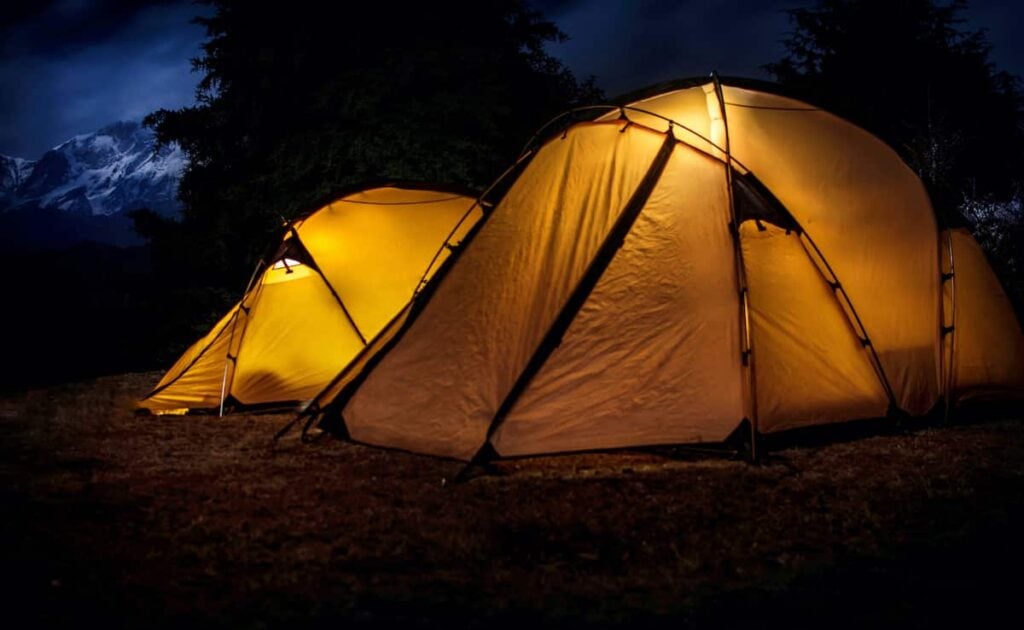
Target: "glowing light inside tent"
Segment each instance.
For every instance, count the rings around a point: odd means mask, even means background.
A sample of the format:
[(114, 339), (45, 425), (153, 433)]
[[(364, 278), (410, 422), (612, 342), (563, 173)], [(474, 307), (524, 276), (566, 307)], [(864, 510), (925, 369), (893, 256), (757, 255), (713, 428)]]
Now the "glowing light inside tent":
[(273, 264), (272, 269), (278, 270), (279, 269), (289, 269), (295, 267), (301, 266), (303, 264), (301, 262), (290, 258), (283, 258)]
[(264, 285), (299, 280), (310, 276), (312, 272), (311, 267), (298, 260), (287, 257), (284, 257), (274, 262), (264, 276), (262, 281)]

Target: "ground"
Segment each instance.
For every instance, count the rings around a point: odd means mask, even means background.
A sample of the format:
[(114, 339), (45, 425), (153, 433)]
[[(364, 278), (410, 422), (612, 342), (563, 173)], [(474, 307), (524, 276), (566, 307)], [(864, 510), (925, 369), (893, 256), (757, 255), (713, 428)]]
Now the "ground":
[(275, 447), (270, 438), (290, 416), (148, 417), (132, 414), (133, 403), (159, 376), (139, 373), (0, 396), (0, 546), (6, 616), (39, 626), (102, 623), (118, 626), (394, 625), (498, 628), (510, 626), (821, 627), (891, 627), (988, 626), (1016, 612), (1024, 553), (1024, 417), (994, 420), (790, 446), (761, 466), (723, 457), (625, 452), (503, 461), (496, 471), (459, 484), (451, 481), (461, 466), (454, 462), (326, 440), (306, 445), (290, 434)]

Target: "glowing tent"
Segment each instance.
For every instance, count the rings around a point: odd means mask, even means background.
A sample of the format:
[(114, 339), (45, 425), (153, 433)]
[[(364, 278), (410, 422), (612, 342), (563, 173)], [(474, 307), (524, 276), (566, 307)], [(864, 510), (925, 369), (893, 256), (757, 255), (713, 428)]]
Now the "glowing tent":
[(723, 440), (746, 424), (756, 434), (847, 420), (907, 414), (917, 416), (966, 397), (1020, 395), (1024, 389), (1024, 338), (1006, 297), (970, 233), (939, 224), (922, 183), (893, 150), (867, 132), (827, 112), (772, 92), (761, 83), (710, 78), (663, 86), (625, 104), (592, 109), (588, 121), (563, 117), (544, 142), (524, 156), (525, 168), (411, 316), (389, 333), (390, 340), (367, 367), (334, 382), (317, 397), (307, 416), (354, 441), (461, 459)]
[(272, 408), (303, 405), (327, 384), (340, 369), (357, 360), (364, 361), (372, 354), (374, 340), (391, 321), (399, 322), (406, 315), (414, 293), (422, 288), (482, 214), (473, 194), (392, 184), (348, 194), (302, 218), (291, 222), (276, 253), (258, 267), (255, 279), (239, 302), (209, 332), (186, 351), (139, 406), (154, 413), (183, 413), (191, 410)]

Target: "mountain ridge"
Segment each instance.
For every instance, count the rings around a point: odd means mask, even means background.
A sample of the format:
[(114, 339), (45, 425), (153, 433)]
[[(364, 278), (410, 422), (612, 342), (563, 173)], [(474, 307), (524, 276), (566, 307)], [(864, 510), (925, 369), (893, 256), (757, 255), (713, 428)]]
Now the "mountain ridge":
[(180, 215), (181, 205), (177, 198), (178, 184), (186, 165), (185, 153), (176, 145), (158, 146), (153, 131), (133, 119), (108, 124), (95, 132), (77, 135), (47, 151), (36, 160), (0, 155), (0, 225), (4, 232), (0, 239), (3, 244), (29, 248), (59, 246), (89, 241), (118, 245), (139, 245), (142, 241), (131, 229), (128, 211), (145, 207), (163, 216), (173, 218)]

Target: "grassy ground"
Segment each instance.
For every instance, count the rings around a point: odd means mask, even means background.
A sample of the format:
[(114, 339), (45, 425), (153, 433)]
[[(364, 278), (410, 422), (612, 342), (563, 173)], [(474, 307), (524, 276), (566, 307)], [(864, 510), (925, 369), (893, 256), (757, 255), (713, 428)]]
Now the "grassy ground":
[(290, 436), (272, 450), (269, 439), (288, 416), (152, 418), (132, 415), (132, 403), (156, 378), (133, 374), (0, 397), (0, 537), (5, 613), (49, 625), (176, 626), (382, 625), (398, 621), (415, 627), (598, 626), (733, 627), (920, 627), (989, 625), (1016, 612), (1024, 557), (1024, 421), (1001, 420), (783, 450), (765, 467), (724, 459), (667, 458), (647, 453), (590, 454), (503, 462), (498, 473), (453, 486), (456, 463), (325, 440), (309, 446)]

